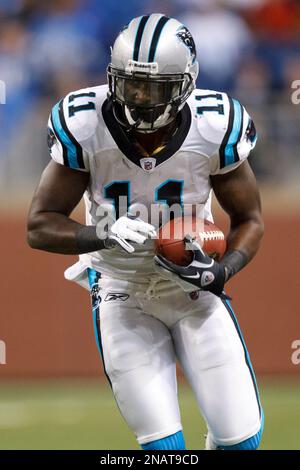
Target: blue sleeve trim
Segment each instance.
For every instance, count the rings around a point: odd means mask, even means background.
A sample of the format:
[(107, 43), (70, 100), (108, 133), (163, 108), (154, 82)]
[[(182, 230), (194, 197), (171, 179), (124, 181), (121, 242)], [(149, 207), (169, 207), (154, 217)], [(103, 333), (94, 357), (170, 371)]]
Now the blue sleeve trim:
[(237, 146), (242, 136), (244, 118), (243, 120), (243, 109), (240, 103), (236, 100), (229, 97), (229, 103), (230, 107), (228, 127), (220, 148), (220, 168), (223, 168), (227, 166), (235, 163), (239, 161), (239, 157), (237, 149)]
[(240, 327), (234, 312), (230, 303), (228, 300), (222, 300), (223, 305), (224, 305), (228, 312), (233, 322), (241, 342), (244, 350), (245, 357), (245, 361), (248, 367), (251, 377), (257, 401), (260, 417), (262, 417), (263, 413), (262, 407), (261, 405), (258, 387), (255, 375), (248, 350), (247, 349), (244, 338), (241, 331)]
[(63, 152), (64, 162), (65, 166), (75, 169), (85, 169), (83, 158), (82, 148), (70, 132), (66, 125), (66, 124), (63, 112), (63, 100), (62, 100), (54, 106), (52, 110), (52, 114), (51, 119), (54, 131), (63, 148)]

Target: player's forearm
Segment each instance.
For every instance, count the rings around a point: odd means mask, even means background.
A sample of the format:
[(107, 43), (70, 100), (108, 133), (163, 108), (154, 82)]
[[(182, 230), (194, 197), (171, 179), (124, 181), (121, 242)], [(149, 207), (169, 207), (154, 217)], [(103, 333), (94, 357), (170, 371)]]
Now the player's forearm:
[(246, 266), (252, 259), (258, 251), (264, 231), (264, 227), (262, 219), (260, 215), (254, 217), (236, 225), (232, 225), (227, 241), (227, 250), (221, 262), (221, 264), (225, 267), (226, 275), (226, 281)]
[(53, 212), (41, 213), (31, 220), (29, 220), (28, 227), (28, 243), (32, 248), (62, 254), (72, 254), (76, 255), (94, 251), (104, 248), (103, 241), (99, 239), (96, 233), (96, 227), (83, 225), (76, 222), (65, 215)]

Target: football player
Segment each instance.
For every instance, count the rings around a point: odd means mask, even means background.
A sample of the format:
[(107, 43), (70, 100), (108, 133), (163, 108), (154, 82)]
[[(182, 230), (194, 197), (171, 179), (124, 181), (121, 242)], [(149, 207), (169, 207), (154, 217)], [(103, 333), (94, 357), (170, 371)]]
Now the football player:
[[(223, 291), (225, 282), (247, 265), (257, 252), (263, 233), (260, 200), (255, 178), (247, 161), (249, 153), (256, 143), (255, 127), (245, 108), (235, 99), (222, 92), (195, 88), (198, 68), (194, 41), (188, 29), (178, 21), (160, 14), (152, 14), (133, 19), (119, 34), (114, 44), (108, 69), (108, 84), (71, 92), (53, 107), (48, 124), (48, 142), (52, 160), (44, 171), (32, 202), (28, 223), (28, 238), (30, 247), (57, 253), (80, 255), (77, 263), (66, 271), (65, 277), (91, 289), (94, 328), (105, 371), (120, 411), (143, 449), (183, 450), (185, 446), (177, 395), (176, 363), (178, 359), (194, 392), (208, 429), (206, 449), (258, 449), (263, 426), (263, 414), (254, 373), (242, 334), (231, 306)], [(208, 258), (191, 238), (187, 240), (194, 250), (194, 258), (190, 266), (183, 268), (175, 265), (160, 256), (153, 257), (153, 238), (159, 225), (146, 216), (157, 205), (201, 206), (203, 217), (212, 221), (211, 204), (212, 189), (230, 219), (227, 252), (220, 263)], [(86, 209), (86, 226), (73, 221), (71, 214), (84, 194)], [(105, 230), (98, 231), (99, 223), (104, 220), (104, 207), (110, 207)]]

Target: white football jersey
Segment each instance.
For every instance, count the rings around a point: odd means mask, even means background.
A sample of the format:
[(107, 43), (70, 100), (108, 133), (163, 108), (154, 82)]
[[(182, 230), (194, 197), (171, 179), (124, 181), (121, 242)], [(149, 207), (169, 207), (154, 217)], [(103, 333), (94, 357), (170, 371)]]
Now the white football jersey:
[[(159, 226), (149, 215), (153, 207), (177, 204), (185, 209), (185, 213), (191, 211), (192, 205), (199, 205), (203, 210), (197, 214), (212, 221), (211, 206), (211, 189), (210, 176), (229, 172), (239, 166), (248, 156), (256, 141), (255, 127), (245, 108), (236, 100), (231, 98), (225, 93), (208, 90), (196, 89), (189, 98), (180, 113), (181, 122), (179, 128), (170, 141), (153, 156), (147, 157), (140, 155), (135, 145), (129, 140), (128, 135), (118, 123), (114, 115), (111, 101), (107, 99), (108, 86), (104, 85), (70, 93), (53, 108), (48, 122), (48, 141), (51, 157), (57, 162), (68, 167), (90, 173), (90, 182), (84, 197), (86, 208), (86, 225), (95, 225), (99, 220), (99, 208), (106, 203), (115, 206), (117, 217), (124, 208), (119, 207), (120, 195), (127, 203), (125, 210), (135, 213), (143, 205), (149, 212), (140, 212), (140, 218)], [(148, 240), (145, 245), (136, 247), (135, 253), (129, 254), (121, 249), (103, 250), (80, 256), (81, 267), (88, 266), (112, 277), (131, 279), (141, 274), (148, 275), (153, 274), (153, 241)]]

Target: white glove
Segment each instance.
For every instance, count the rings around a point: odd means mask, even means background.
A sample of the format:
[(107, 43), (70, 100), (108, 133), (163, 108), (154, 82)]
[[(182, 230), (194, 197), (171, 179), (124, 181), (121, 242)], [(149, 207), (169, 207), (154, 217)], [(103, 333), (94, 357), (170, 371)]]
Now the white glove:
[(108, 233), (107, 237), (104, 241), (105, 248), (110, 249), (119, 246), (127, 252), (132, 254), (135, 250), (134, 246), (127, 241), (134, 242), (140, 244), (144, 244), (145, 241), (150, 238), (155, 238), (157, 235), (154, 226), (143, 221), (137, 218), (132, 217), (129, 213), (127, 216), (123, 216), (118, 219), (111, 227)]

